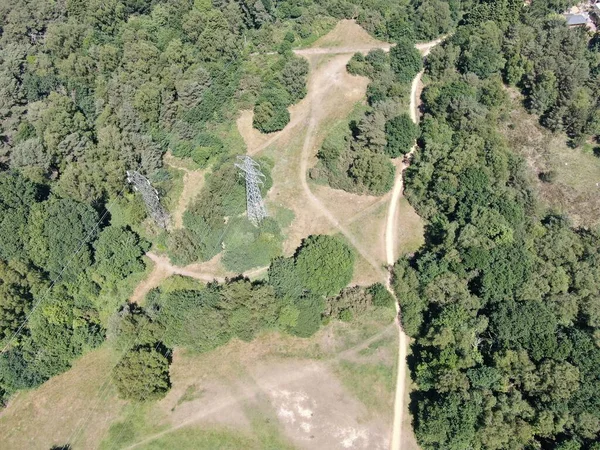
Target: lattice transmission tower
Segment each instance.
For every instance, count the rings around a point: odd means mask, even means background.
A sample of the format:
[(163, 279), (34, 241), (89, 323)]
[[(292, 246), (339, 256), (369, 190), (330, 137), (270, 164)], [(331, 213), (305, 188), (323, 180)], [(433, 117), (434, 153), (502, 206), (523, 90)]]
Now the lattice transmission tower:
[(262, 185), (265, 177), (260, 170), (260, 165), (249, 156), (237, 156), (238, 162), (235, 166), (242, 170), (246, 183), (247, 213), (247, 217), (254, 225), (258, 226), (262, 220), (268, 216), (260, 191), (260, 185)]
[(170, 219), (166, 210), (162, 207), (158, 193), (147, 178), (136, 171), (127, 171), (127, 181), (133, 185), (134, 189), (141, 194), (142, 198), (146, 205), (150, 217), (163, 229), (167, 228)]

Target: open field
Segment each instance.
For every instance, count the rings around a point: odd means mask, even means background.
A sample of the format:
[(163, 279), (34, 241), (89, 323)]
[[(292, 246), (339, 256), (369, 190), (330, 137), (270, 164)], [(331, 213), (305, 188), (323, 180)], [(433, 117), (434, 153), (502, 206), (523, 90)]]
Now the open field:
[[(562, 133), (552, 133), (540, 126), (535, 115), (528, 114), (521, 104), (521, 96), (515, 92), (511, 92), (512, 102), (510, 120), (503, 130), (512, 148), (524, 157), (532, 173), (532, 181), (541, 199), (554, 211), (568, 214), (575, 226), (594, 226), (600, 224), (600, 159), (594, 155), (589, 144), (574, 149), (567, 146), (567, 137)], [(539, 173), (554, 171), (557, 179), (551, 183), (541, 182), (538, 177)]]
[(106, 382), (117, 355), (105, 348), (93, 352), (80, 359), (70, 371), (53, 379), (36, 390), (18, 395), (0, 417), (0, 431), (5, 449), (46, 449), (53, 445), (71, 444), (74, 449), (115, 448), (277, 448), (328, 448), (387, 449), (393, 410), (391, 401), (396, 367), (395, 334), (390, 322), (391, 311), (376, 311), (349, 324), (334, 321), (308, 340), (272, 332), (264, 333), (250, 344), (235, 340), (214, 351), (198, 355), (176, 350), (171, 368), (172, 389), (162, 401), (139, 406), (118, 400), (115, 390)]

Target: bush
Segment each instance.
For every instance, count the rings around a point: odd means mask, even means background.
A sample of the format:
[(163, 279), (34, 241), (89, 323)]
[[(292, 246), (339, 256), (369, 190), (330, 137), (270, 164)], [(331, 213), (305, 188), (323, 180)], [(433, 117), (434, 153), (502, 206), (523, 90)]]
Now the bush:
[(296, 258), (296, 267), (303, 286), (315, 294), (328, 296), (336, 294), (352, 280), (355, 256), (353, 252), (343, 241), (336, 237), (324, 235), (312, 235), (304, 240)]
[(170, 387), (169, 366), (169, 360), (152, 346), (148, 346), (129, 351), (114, 368), (115, 383), (120, 397), (126, 399), (140, 402), (160, 399), (165, 396)]
[(395, 308), (395, 302), (394, 298), (382, 283), (377, 283), (372, 285), (368, 289), (369, 294), (372, 296), (372, 303), (374, 306), (391, 308)]
[(309, 337), (318, 331), (321, 324), (321, 319), (325, 304), (323, 299), (318, 296), (312, 295), (308, 295), (297, 300), (295, 305), (298, 310), (298, 315), (296, 321), (296, 326), (291, 331), (294, 335), (301, 337)]
[(539, 175), (539, 179), (544, 182), (547, 183), (553, 183), (556, 181), (557, 177), (557, 172), (553, 170), (545, 172), (541, 172)]
[[(254, 111), (253, 126), (264, 133), (268, 133), (281, 130), (289, 123), (290, 117), (287, 107), (292, 103), (292, 99), (287, 91), (278, 83), (274, 83), (262, 92), (256, 103)], [(301, 95), (298, 91), (296, 94)]]
[(385, 126), (387, 144), (385, 150), (388, 155), (394, 158), (409, 152), (415, 143), (419, 133), (419, 129), (412, 121), (408, 114), (403, 114), (388, 121)]
[(289, 122), (290, 116), (287, 107), (280, 105), (276, 106), (267, 101), (259, 101), (256, 105), (254, 110), (253, 127), (264, 133), (269, 133), (282, 130)]

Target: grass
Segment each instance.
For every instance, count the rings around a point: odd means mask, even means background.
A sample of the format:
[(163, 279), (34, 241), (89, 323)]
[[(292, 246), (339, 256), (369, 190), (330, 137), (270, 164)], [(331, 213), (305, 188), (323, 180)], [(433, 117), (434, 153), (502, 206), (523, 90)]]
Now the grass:
[(168, 278), (161, 284), (160, 289), (162, 292), (167, 293), (179, 290), (202, 290), (206, 288), (206, 283), (192, 278), (179, 275), (173, 275)]
[[(521, 95), (511, 91), (513, 98), (509, 120), (501, 129), (509, 144), (510, 148), (525, 159), (531, 179), (539, 198), (548, 210), (568, 214), (575, 225), (593, 227), (600, 223), (600, 163), (600, 159), (594, 153), (594, 146), (588, 142), (580, 148), (571, 148), (567, 146), (568, 137), (563, 133), (553, 133), (539, 125), (537, 116), (527, 113), (521, 103)], [(540, 173), (554, 171), (557, 178), (551, 183), (543, 183), (538, 177)]]
[(178, 400), (176, 406), (171, 409), (174, 410), (179, 406), (184, 403), (196, 400), (202, 397), (206, 390), (199, 388), (194, 384), (188, 386), (182, 396)]
[(294, 448), (282, 437), (276, 424), (269, 420), (261, 419), (257, 417), (252, 422), (252, 430), (248, 432), (221, 426), (208, 428), (202, 427), (185, 427), (142, 445), (136, 448), (148, 450), (161, 450), (167, 448), (182, 450), (190, 449), (196, 450), (200, 449), (213, 450), (290, 450)]
[(119, 448), (123, 448), (134, 443), (150, 433), (156, 433), (162, 431), (165, 427), (158, 427), (152, 424), (157, 421), (149, 419), (153, 415), (152, 408), (152, 404), (130, 404), (125, 409), (125, 411), (118, 422), (113, 422), (108, 430), (106, 438), (101, 442), (100, 449), (105, 450)]
[(2, 441), (0, 447), (13, 450), (39, 448), (49, 448), (53, 445), (71, 444), (75, 448), (94, 448), (107, 430), (109, 424), (120, 416), (124, 403), (116, 397), (116, 389), (110, 384), (105, 384), (108, 379), (111, 368), (116, 364), (118, 355), (105, 346), (83, 356), (74, 362), (72, 369), (49, 380), (37, 389), (21, 392), (11, 400), (7, 408), (3, 410), (0, 419), (0, 434)]
[(345, 387), (365, 405), (371, 414), (378, 415), (385, 414), (385, 412), (392, 413), (393, 408), (395, 381), (394, 367), (383, 364), (364, 364), (347, 361), (341, 361), (336, 368), (336, 372)]
[(369, 356), (373, 355), (381, 348), (389, 348), (391, 343), (390, 339), (382, 338), (371, 343), (365, 348), (359, 351), (358, 354), (362, 356)]

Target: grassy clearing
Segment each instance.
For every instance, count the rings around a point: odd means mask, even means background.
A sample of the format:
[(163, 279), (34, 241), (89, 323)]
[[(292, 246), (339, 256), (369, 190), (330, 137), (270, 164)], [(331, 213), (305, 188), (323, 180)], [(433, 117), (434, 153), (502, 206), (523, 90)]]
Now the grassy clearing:
[[(3, 438), (3, 448), (18, 449), (43, 448), (71, 443), (73, 448), (102, 449), (123, 448), (172, 427), (170, 415), (184, 413), (187, 405), (202, 409), (202, 404), (210, 393), (213, 381), (236, 384), (248, 379), (250, 370), (258, 365), (270, 364), (274, 361), (295, 364), (300, 360), (312, 359), (337, 366), (335, 359), (338, 354), (359, 345), (390, 326), (395, 312), (385, 309), (374, 309), (349, 323), (333, 321), (308, 340), (274, 332), (265, 332), (249, 343), (234, 340), (228, 344), (211, 352), (198, 354), (176, 350), (171, 371), (173, 387), (166, 400), (137, 407), (118, 399), (115, 389), (110, 385), (105, 385), (111, 369), (117, 362), (118, 355), (105, 346), (87, 355), (76, 362), (73, 369), (52, 379), (39, 388), (19, 395), (0, 415), (0, 434)], [(251, 414), (255, 408), (240, 404), (251, 423), (251, 430), (186, 427), (168, 434), (139, 448), (262, 449), (283, 449), (292, 447), (281, 437), (280, 423), (263, 408), (255, 415)], [(343, 365), (340, 372), (350, 392), (367, 405), (380, 405), (382, 411), (392, 411), (389, 405), (393, 398), (385, 382), (392, 368), (384, 369), (375, 364), (350, 364)], [(170, 289), (183, 286), (192, 288), (195, 282), (182, 277), (172, 277), (162, 289)], [(365, 383), (375, 383), (374, 392), (370, 397)], [(383, 345), (374, 340), (371, 349), (380, 349)], [(382, 399), (386, 394), (389, 398), (387, 403)], [(79, 427), (74, 439), (69, 439)]]
[(422, 219), (406, 199), (403, 196), (400, 200), (397, 210), (398, 218), (396, 222), (398, 224), (397, 237), (397, 244), (396, 255), (402, 255), (416, 252), (425, 242), (424, 235), (424, 223)]
[(117, 398), (115, 388), (110, 384), (105, 384), (111, 369), (117, 361), (117, 355), (105, 346), (87, 354), (75, 361), (72, 369), (51, 379), (38, 388), (18, 394), (1, 413), (0, 420), (0, 434), (2, 441), (0, 447), (13, 450), (38, 448), (42, 449), (69, 444), (76, 448), (96, 448), (112, 422), (120, 416), (125, 403)]
[(336, 373), (341, 380), (344, 386), (365, 405), (371, 414), (378, 415), (389, 413), (390, 416), (393, 411), (393, 407), (395, 380), (395, 374), (394, 367), (383, 364), (363, 364), (347, 361), (341, 361), (336, 368)]
[(264, 415), (259, 411), (246, 408), (251, 422), (251, 431), (242, 431), (227, 427), (220, 426), (212, 427), (199, 427), (189, 426), (164, 435), (150, 442), (141, 445), (136, 448), (149, 450), (171, 448), (181, 450), (191, 449), (229, 450), (252, 449), (261, 450), (291, 450), (295, 448), (283, 437), (275, 419)]
[[(528, 114), (521, 104), (521, 96), (513, 92), (513, 103), (508, 123), (503, 126), (502, 130), (513, 150), (524, 157), (529, 168), (533, 184), (540, 198), (548, 209), (569, 215), (576, 226), (594, 226), (600, 224), (600, 158), (594, 155), (593, 146), (589, 144), (580, 148), (572, 149), (567, 146), (567, 137), (562, 133), (552, 133), (539, 125), (537, 116)], [(555, 181), (550, 183), (539, 181), (539, 173), (555, 172)]]
[(156, 433), (162, 431), (165, 427), (158, 427), (152, 424), (157, 422), (156, 418), (152, 419), (148, 416), (156, 415), (156, 412), (152, 410), (152, 404), (130, 404), (125, 408), (124, 413), (118, 421), (112, 423), (108, 431), (106, 438), (100, 443), (100, 450), (107, 450), (117, 448), (123, 448), (134, 443), (144, 436), (150, 433)]

